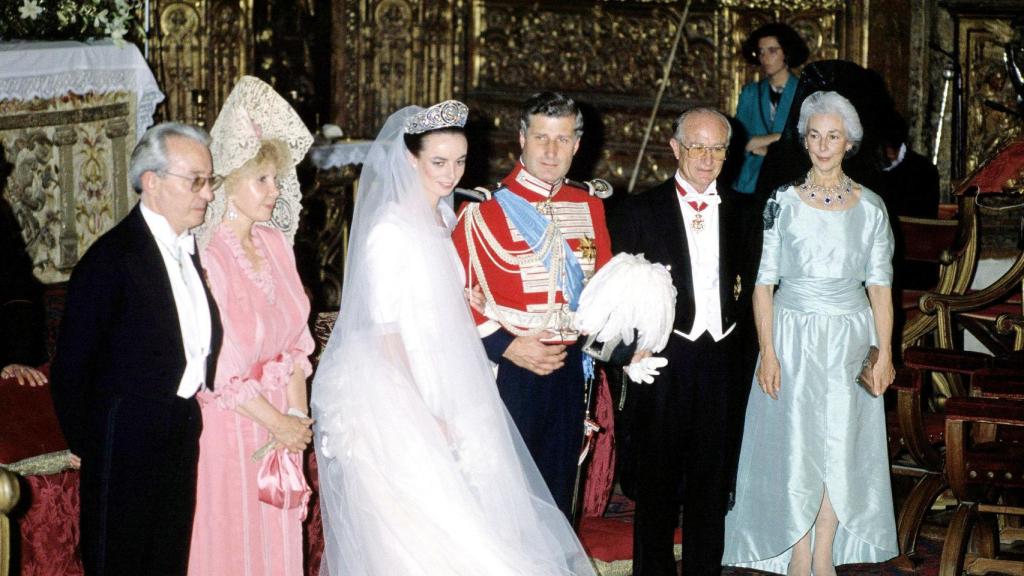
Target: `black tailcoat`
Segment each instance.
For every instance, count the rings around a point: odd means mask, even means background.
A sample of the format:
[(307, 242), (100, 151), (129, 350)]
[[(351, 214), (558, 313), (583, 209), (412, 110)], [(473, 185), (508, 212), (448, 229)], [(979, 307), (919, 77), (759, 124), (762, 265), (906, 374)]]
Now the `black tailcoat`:
[[(71, 451), (81, 457), (81, 549), (87, 574), (184, 574), (187, 565), (195, 498), (196, 467), (201, 419), (196, 398), (182, 399), (176, 394), (186, 363), (179, 322), (168, 273), (156, 241), (137, 206), (122, 221), (96, 241), (73, 271), (51, 376), (55, 408)], [(222, 336), (218, 310), (211, 296), (196, 253), (191, 260), (203, 279), (211, 317), (211, 338), (206, 380), (211, 386)]]
[[(736, 324), (730, 333), (717, 343), (706, 333), (692, 342), (674, 333), (661, 354), (670, 361), (652, 385), (630, 384), (621, 427), (622, 483), (638, 504), (634, 529), (634, 575), (639, 576), (675, 574), (671, 536), (679, 521), (679, 505), (683, 505), (683, 566), (688, 575), (718, 574), (723, 545), (724, 520), (733, 487), (746, 401), (750, 387), (756, 348), (751, 309), (751, 294), (760, 257), (761, 241), (760, 213), (755, 197), (724, 190), (718, 210), (720, 300), (723, 331)], [(677, 294), (674, 329), (690, 333), (696, 312), (688, 243), (673, 178), (653, 189), (620, 202), (611, 213), (609, 220), (614, 252), (643, 253), (648, 260), (668, 266)]]

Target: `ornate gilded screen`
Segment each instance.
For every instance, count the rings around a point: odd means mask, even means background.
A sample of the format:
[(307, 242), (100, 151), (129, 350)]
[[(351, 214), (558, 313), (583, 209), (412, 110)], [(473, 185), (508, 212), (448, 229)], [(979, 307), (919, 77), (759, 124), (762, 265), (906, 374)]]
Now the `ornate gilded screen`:
[[(619, 188), (629, 180), (686, 2), (653, 1), (524, 2), (515, 0), (472, 0), (464, 17), (467, 69), (464, 86), (466, 100), (488, 124), (489, 177), (496, 178), (509, 168), (518, 154), (516, 113), (519, 103), (531, 93), (545, 89), (565, 91), (585, 105), (587, 125), (580, 159), (572, 174), (578, 177), (599, 176), (613, 181)], [(731, 115), (743, 84), (754, 79), (757, 71), (738, 56), (738, 46), (750, 31), (768, 21), (785, 20), (805, 37), (812, 51), (811, 59), (846, 58), (863, 64), (866, 59), (866, 0), (798, 0), (786, 2), (775, 0), (724, 0), (715, 3), (695, 2), (690, 6), (680, 47), (671, 68), (657, 120), (652, 127), (649, 150), (641, 164), (638, 182), (648, 184), (668, 178), (675, 166), (668, 145), (672, 118), (685, 108), (698, 103), (716, 106)]]
[(1009, 20), (997, 20), (990, 17), (966, 17), (959, 20), (958, 28), (960, 61), (963, 76), (965, 117), (962, 124), (965, 129), (964, 174), (968, 174), (1005, 144), (1021, 136), (1022, 132), (1021, 123), (1019, 119), (993, 108), (992, 104), (1012, 110), (1016, 109), (1016, 96), (1008, 77), (1004, 57), (1004, 46), (1014, 36)]

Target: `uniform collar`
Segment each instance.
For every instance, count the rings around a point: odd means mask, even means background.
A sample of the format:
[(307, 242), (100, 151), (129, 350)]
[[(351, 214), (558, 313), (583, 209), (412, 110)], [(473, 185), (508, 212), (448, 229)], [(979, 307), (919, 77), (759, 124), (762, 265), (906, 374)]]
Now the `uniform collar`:
[(511, 189), (519, 191), (528, 191), (546, 198), (551, 198), (559, 191), (564, 182), (564, 179), (554, 186), (529, 173), (520, 159), (511, 173), (503, 180), (503, 184)]

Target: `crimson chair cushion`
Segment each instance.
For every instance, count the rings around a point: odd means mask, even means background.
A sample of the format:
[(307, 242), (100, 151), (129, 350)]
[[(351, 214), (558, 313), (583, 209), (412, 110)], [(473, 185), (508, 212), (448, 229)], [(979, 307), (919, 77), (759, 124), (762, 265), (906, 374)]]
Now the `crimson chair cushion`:
[[(0, 437), (0, 463), (9, 465), (30, 458), (67, 449), (67, 444), (61, 432), (52, 402), (49, 384), (39, 387), (19, 385), (16, 379), (0, 379), (0, 420), (3, 424), (3, 433)], [(48, 374), (48, 367), (43, 366), (42, 371)]]

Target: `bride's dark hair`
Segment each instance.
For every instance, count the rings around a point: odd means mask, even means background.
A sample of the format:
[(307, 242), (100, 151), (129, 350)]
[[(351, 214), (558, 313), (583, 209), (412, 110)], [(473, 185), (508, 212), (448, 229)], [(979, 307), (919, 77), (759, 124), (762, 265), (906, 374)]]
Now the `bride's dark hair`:
[(414, 155), (418, 157), (423, 148), (423, 141), (426, 136), (437, 134), (456, 134), (465, 135), (464, 128), (456, 126), (450, 126), (427, 131), (415, 134), (404, 133), (404, 142), (407, 149)]

